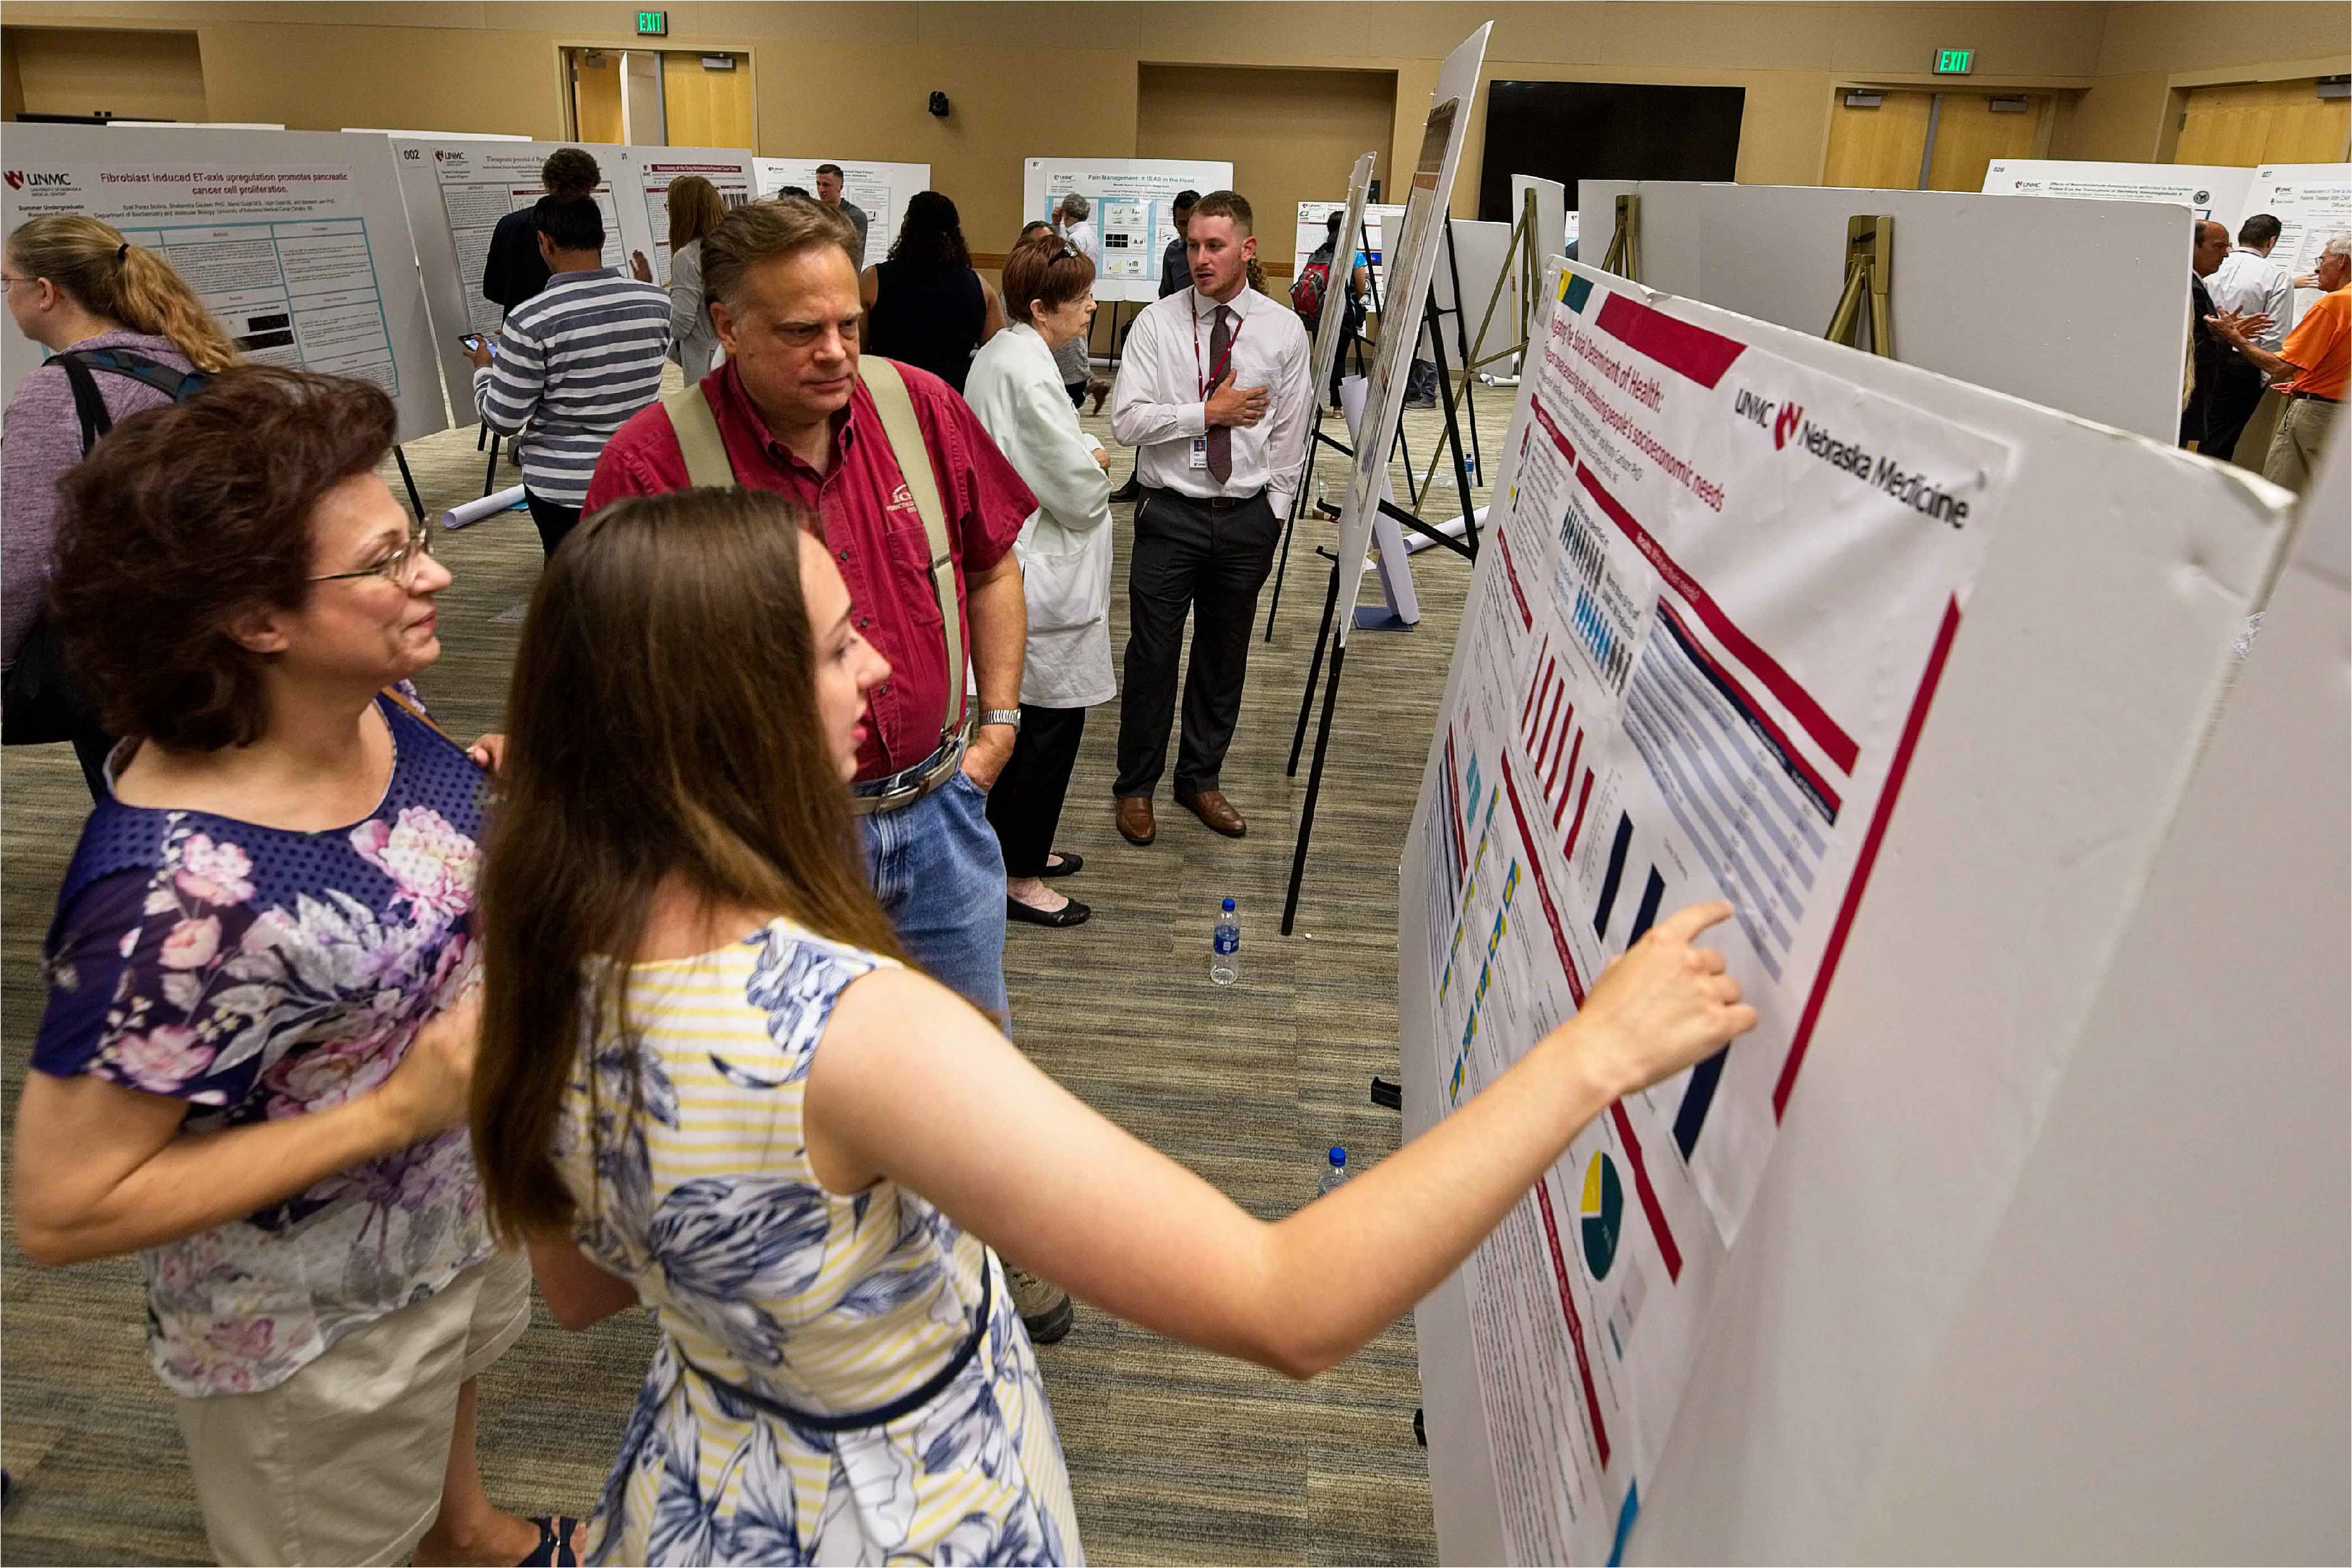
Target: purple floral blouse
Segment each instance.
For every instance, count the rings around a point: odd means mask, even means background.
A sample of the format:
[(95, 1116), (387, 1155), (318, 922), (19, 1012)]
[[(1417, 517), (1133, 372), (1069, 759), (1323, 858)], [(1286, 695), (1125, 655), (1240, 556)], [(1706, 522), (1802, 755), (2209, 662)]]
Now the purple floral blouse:
[[(199, 811), (132, 808), (110, 797), (92, 810), (68, 873), (47, 949), (48, 999), (31, 1064), (54, 1077), (85, 1074), (188, 1103), (187, 1130), (208, 1131), (332, 1107), (375, 1089), (391, 1074), (423, 1024), (455, 998), (474, 970), (472, 916), (486, 778), (461, 748), (387, 699), (378, 699), (396, 747), (391, 783), (377, 809), (354, 827), (313, 833), (274, 829)], [(193, 1396), (259, 1391), (286, 1380), (342, 1335), (435, 1293), (491, 1252), (478, 1182), (464, 1128), (322, 1179), (305, 1192), (212, 1229), (142, 1252), (150, 1293), (150, 1361), (173, 1391)]]

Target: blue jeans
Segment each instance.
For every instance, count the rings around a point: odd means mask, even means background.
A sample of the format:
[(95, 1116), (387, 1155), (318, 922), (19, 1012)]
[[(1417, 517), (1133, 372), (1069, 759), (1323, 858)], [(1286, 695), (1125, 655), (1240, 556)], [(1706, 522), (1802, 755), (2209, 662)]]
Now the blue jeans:
[(985, 816), (985, 794), (959, 768), (947, 782), (916, 803), (895, 811), (858, 818), (872, 887), (911, 960), (926, 973), (962, 996), (1003, 1028), (1010, 1010), (1002, 967), (1005, 935), (1005, 868), (997, 839)]

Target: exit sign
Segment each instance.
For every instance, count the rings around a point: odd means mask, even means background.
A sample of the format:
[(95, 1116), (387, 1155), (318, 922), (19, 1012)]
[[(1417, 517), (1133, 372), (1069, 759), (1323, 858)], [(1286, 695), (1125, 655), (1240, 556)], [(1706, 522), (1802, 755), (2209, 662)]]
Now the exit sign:
[(1965, 75), (1972, 71), (1973, 51), (1969, 49), (1945, 48), (1937, 51), (1933, 70), (1937, 74)]
[(667, 35), (667, 13), (663, 11), (649, 11), (642, 10), (636, 13), (636, 33), (640, 36), (663, 37)]

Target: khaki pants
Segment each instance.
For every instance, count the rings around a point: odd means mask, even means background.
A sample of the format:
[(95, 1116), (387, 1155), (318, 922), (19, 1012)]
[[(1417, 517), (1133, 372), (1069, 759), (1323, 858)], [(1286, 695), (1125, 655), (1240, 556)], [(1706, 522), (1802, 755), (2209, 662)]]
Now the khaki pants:
[(2319, 464), (2320, 457), (2340, 413), (2340, 404), (2310, 398), (2294, 398), (2287, 404), (2271, 444), (2263, 470), (2264, 477), (2300, 495), (2305, 490)]
[(529, 1325), (531, 1275), (521, 1255), (502, 1253), (460, 1274), (438, 1293), (346, 1334), (286, 1382), (258, 1393), (180, 1399), (177, 1406), (209, 1541), (219, 1562), (228, 1564), (391, 1564), (405, 1563), (439, 1511), (460, 1385), (493, 1364)]

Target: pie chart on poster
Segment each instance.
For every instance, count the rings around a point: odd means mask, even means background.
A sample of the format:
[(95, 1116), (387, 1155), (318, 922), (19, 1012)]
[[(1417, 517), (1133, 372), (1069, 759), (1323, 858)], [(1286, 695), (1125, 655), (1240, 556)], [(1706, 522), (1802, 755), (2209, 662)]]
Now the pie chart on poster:
[(1586, 1169), (1580, 1210), (1580, 1240), (1585, 1261), (1595, 1281), (1605, 1279), (1612, 1268), (1621, 1235), (1623, 1214), (1623, 1190), (1613, 1161), (1605, 1152), (1594, 1154)]

